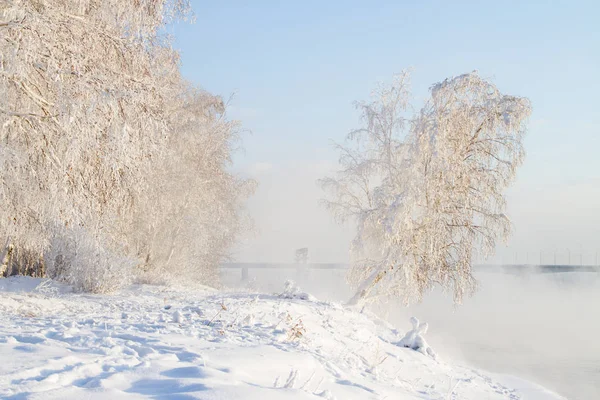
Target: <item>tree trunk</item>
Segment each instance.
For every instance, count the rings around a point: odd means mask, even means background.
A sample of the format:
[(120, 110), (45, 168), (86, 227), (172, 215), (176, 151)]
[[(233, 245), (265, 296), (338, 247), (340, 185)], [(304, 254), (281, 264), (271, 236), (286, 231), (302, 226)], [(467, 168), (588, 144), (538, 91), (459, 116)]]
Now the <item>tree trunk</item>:
[(11, 245), (10, 243), (10, 239), (7, 239), (6, 244), (5, 244), (1, 259), (0, 270), (0, 277), (4, 277), (8, 276), (8, 267), (10, 266), (12, 257), (13, 249), (12, 243)]
[(379, 269), (376, 269), (370, 276), (361, 283), (353, 297), (348, 301), (347, 305), (352, 306), (357, 306), (361, 307), (364, 306), (376, 284), (383, 278), (387, 271)]

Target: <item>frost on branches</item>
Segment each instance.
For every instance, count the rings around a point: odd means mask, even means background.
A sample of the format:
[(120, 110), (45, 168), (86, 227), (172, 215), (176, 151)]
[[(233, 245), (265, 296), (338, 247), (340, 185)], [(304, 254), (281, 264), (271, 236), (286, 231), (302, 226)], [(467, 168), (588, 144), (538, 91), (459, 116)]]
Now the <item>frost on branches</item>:
[(350, 279), (359, 288), (350, 303), (356, 304), (386, 296), (398, 297), (407, 302), (420, 299), (425, 292), (436, 284), (453, 292), (456, 303), (475, 290), (476, 283), (472, 273), (472, 262), (475, 256), (486, 257), (494, 251), (498, 239), (506, 240), (510, 232), (510, 223), (505, 214), (504, 191), (514, 178), (524, 156), (522, 140), (531, 108), (528, 99), (503, 94), (491, 83), (483, 79), (475, 72), (448, 79), (431, 87), (430, 97), (419, 112), (410, 114), (408, 72), (395, 77), (392, 86), (379, 88), (373, 93), (373, 102), (356, 104), (366, 126), (348, 134), (349, 146), (339, 146), (341, 169), (335, 177), (322, 180), (322, 184), (332, 195), (325, 203), (339, 220), (356, 219), (358, 230), (352, 246), (353, 264)]
[[(214, 284), (217, 267), (242, 225), (239, 209), (250, 188), (248, 183), (228, 173), (231, 153), (236, 145), (238, 126), (225, 118), (225, 106), (220, 99), (193, 87), (179, 76), (179, 54), (171, 48), (169, 38), (160, 33), (167, 22), (190, 15), (188, 0), (91, 1), (87, 0), (17, 1), (0, 3), (0, 216), (0, 276), (28, 269), (35, 259), (38, 275), (47, 274), (67, 281), (84, 290), (106, 291), (136, 275), (148, 280), (195, 279)], [(16, 253), (27, 255), (16, 260)]]

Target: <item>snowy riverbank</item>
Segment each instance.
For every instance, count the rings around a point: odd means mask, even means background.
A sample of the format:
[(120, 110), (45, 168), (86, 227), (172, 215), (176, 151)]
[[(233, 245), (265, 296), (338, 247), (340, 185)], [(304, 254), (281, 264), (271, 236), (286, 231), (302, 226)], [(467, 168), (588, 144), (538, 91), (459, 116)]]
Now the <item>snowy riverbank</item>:
[(280, 297), (276, 295), (239, 292), (218, 292), (208, 289), (189, 290), (150, 286), (135, 286), (113, 295), (87, 295), (70, 293), (69, 288), (47, 281), (23, 277), (0, 280), (0, 398), (13, 399), (128, 399), (143, 398), (166, 399), (347, 399), (562, 399), (541, 387), (512, 377), (498, 376), (456, 365), (444, 357), (444, 348), (436, 348), (438, 360), (396, 345), (410, 327), (409, 322), (397, 330), (385, 322), (371, 315), (358, 313), (335, 303)]

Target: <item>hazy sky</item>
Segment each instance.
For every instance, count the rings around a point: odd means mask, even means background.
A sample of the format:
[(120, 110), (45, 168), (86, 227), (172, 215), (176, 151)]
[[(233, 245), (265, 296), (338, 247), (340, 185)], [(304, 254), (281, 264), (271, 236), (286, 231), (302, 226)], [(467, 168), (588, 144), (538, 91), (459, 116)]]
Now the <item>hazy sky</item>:
[(584, 249), (583, 263), (592, 263), (600, 246), (600, 32), (600, 1), (504, 1), (500, 2), (422, 1), (233, 1), (221, 2), (192, 2), (197, 18), (196, 24), (178, 23), (172, 30), (181, 53), (184, 76), (212, 92), (227, 98), (234, 93), (230, 114), (253, 133), (244, 137), (245, 153), (235, 156), (235, 169), (256, 178), (261, 184), (248, 209), (255, 220), (257, 233), (245, 239), (236, 257), (242, 261), (292, 261), (294, 248), (309, 246), (312, 261), (346, 261), (352, 227), (338, 227), (317, 203), (322, 194), (315, 181), (336, 167), (337, 155), (330, 146), (331, 140), (342, 141), (348, 131), (359, 124), (353, 101), (367, 99), (377, 81), (390, 81), (393, 74), (409, 67), (413, 69), (413, 91), (417, 107), (424, 101), (429, 85), (445, 78), (474, 70), (491, 79), (505, 93), (529, 97), (534, 108), (526, 141), (527, 158), (508, 194), (509, 213), (514, 223), (514, 235), (508, 247), (499, 247), (497, 261), (514, 261), (515, 251), (520, 262), (539, 259), (541, 249), (544, 263), (551, 263), (556, 250), (559, 263), (567, 261), (567, 249), (571, 250), (573, 263)]

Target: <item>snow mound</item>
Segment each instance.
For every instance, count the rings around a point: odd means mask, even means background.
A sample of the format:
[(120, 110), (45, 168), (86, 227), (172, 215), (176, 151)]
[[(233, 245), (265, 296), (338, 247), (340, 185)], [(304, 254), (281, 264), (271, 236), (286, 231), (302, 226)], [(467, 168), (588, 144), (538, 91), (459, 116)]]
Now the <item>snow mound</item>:
[(134, 286), (113, 295), (86, 295), (65, 290), (51, 296), (34, 289), (43, 281), (0, 279), (0, 399), (201, 399), (258, 400), (313, 399), (345, 400), (358, 399), (521, 399), (526, 392), (527, 399), (561, 399), (534, 385), (518, 381), (518, 388), (501, 383), (504, 378), (439, 361), (411, 349), (418, 345), (421, 324), (415, 323), (417, 330), (408, 349), (400, 345), (406, 337), (368, 313), (359, 313), (335, 304), (291, 296), (177, 290), (153, 286)]
[(410, 321), (413, 326), (413, 329), (407, 332), (403, 338), (398, 342), (398, 346), (409, 348), (436, 359), (437, 357), (436, 353), (433, 350), (427, 343), (423, 337), (423, 335), (427, 332), (428, 328), (428, 323), (420, 323), (416, 317), (411, 317)]

